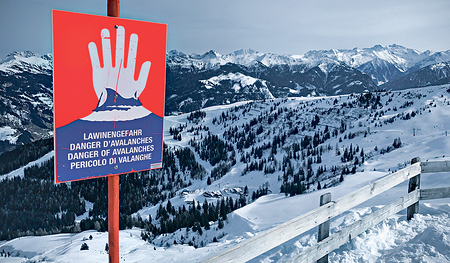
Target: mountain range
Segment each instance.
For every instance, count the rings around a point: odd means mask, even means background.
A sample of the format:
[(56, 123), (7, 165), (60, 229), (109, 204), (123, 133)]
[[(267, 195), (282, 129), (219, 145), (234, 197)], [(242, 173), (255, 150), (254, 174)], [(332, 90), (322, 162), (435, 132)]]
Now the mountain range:
[[(302, 55), (280, 55), (260, 52), (249, 49), (236, 51), (230, 54), (222, 55), (212, 50), (202, 55), (194, 54), (189, 55), (173, 50), (167, 53), (166, 68), (166, 93), (165, 114), (170, 115), (189, 112), (211, 106), (228, 104), (240, 101), (268, 99), (272, 98), (339, 95), (381, 90), (396, 90), (450, 83), (450, 50), (438, 52), (428, 51), (421, 52), (395, 44), (387, 46), (378, 45), (368, 48), (317, 50), (310, 51)], [(52, 136), (53, 109), (52, 86), (52, 54), (41, 55), (26, 51), (12, 53), (0, 62), (0, 127), (10, 127), (1, 133), (9, 138), (0, 140), (0, 152), (9, 149), (16, 143), (24, 143)]]
[[(167, 54), (166, 115), (164, 123), (163, 169), (121, 175), (120, 222), (129, 240), (121, 242), (123, 257), (136, 262), (175, 262), (200, 261), (249, 238), (317, 207), (320, 194), (331, 191), (333, 200), (408, 165), (413, 157), (419, 157), (423, 160), (447, 158), (450, 145), (448, 138), (450, 97), (447, 52), (422, 52), (394, 45), (386, 47), (378, 46), (366, 49), (313, 51), (297, 56), (283, 56), (243, 50), (223, 56), (213, 51), (200, 55), (186, 55), (173, 50)], [(84, 262), (88, 256), (92, 262), (104, 262), (107, 257), (105, 250), (106, 234), (99, 232), (77, 232), (89, 230), (105, 231), (107, 210), (106, 178), (79, 181), (68, 184), (54, 184), (54, 173), (52, 129), (52, 55), (40, 56), (30, 52), (15, 52), (0, 63), (1, 110), (0, 139), (3, 150), (38, 139), (0, 156), (0, 249), (14, 254), (18, 260)], [(438, 205), (421, 202), (420, 215), (410, 224), (397, 215), (368, 231), (330, 255), (331, 261), (362, 262), (412, 259), (441, 261), (448, 258), (448, 203), (444, 200)], [(371, 202), (362, 205), (332, 220), (332, 232), (345, 226), (406, 193), (407, 187), (403, 184)], [(255, 261), (282, 262), (315, 242), (315, 229), (260, 256)], [(449, 183), (448, 175), (423, 174), (421, 178), (421, 189), (442, 187)], [(90, 245), (89, 255), (79, 248), (85, 243)], [(27, 236), (57, 234), (35, 239)], [(376, 243), (371, 236), (377, 233)], [(92, 234), (93, 239), (82, 237)]]
[(422, 52), (395, 44), (387, 46), (377, 45), (371, 48), (344, 50), (314, 50), (302, 55), (279, 55), (268, 53), (262, 53), (252, 50), (241, 50), (225, 55), (221, 55), (214, 51), (210, 51), (202, 55), (193, 54), (187, 55), (177, 51), (170, 51), (167, 56), (166, 113), (185, 112), (209, 106), (230, 103), (246, 99), (261, 99), (275, 97), (287, 97), (333, 95), (356, 93), (366, 90), (372, 91), (379, 90), (395, 90), (450, 82), (447, 67), (431, 67), (439, 63), (446, 63), (450, 61), (450, 50), (441, 52), (426, 51)]

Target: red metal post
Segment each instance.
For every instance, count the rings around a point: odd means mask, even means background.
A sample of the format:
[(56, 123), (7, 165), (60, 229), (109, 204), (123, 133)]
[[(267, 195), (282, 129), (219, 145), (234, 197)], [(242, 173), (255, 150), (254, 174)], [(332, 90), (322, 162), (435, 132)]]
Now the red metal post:
[(119, 263), (119, 175), (108, 176), (108, 232), (109, 254), (109, 263)]
[[(119, 175), (108, 176), (108, 231), (109, 253), (109, 263), (119, 263)], [(107, 0), (107, 12), (108, 16), (115, 17), (119, 17), (120, 13), (120, 0)]]
[(120, 13), (120, 0), (108, 0), (107, 3), (107, 15), (113, 17), (119, 17)]

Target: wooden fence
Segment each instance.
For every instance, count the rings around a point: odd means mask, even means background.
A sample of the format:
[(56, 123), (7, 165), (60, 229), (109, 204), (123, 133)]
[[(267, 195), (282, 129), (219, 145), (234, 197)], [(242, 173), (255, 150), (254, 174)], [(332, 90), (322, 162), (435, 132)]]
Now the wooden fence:
[[(450, 172), (450, 161), (434, 161), (420, 162), (419, 158), (413, 158), (410, 166), (391, 174), (336, 200), (332, 202), (330, 193), (321, 196), (320, 207), (251, 238), (220, 254), (203, 262), (246, 262), (319, 225), (318, 243), (286, 261), (290, 263), (295, 262), (328, 262), (327, 254), (390, 216), (407, 208), (407, 220), (411, 219), (418, 210), (418, 204), (420, 200), (426, 200), (444, 198), (450, 198), (450, 187), (430, 189), (420, 189), (420, 173)], [(330, 219), (348, 210), (405, 181), (409, 179), (408, 194), (381, 208), (339, 231), (329, 237), (329, 223)]]

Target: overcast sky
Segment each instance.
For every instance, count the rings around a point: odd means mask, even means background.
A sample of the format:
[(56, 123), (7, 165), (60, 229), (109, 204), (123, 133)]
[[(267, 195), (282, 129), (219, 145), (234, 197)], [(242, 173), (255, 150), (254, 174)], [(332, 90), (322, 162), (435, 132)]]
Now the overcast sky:
[[(373, 1), (357, 0), (172, 0), (122, 0), (120, 17), (131, 19), (163, 23), (168, 25), (167, 50), (175, 49), (188, 54), (195, 53), (202, 54), (212, 49), (224, 55), (236, 50), (250, 48), (264, 53), (287, 54), (303, 54), (310, 50), (319, 49), (346, 49), (371, 47), (377, 44), (385, 45), (396, 44), (422, 51), (428, 50), (441, 51), (450, 49), (450, 0), (379, 0)], [(52, 52), (51, 39), (51, 10), (54, 9), (100, 15), (106, 15), (106, 0), (0, 0), (0, 59), (16, 50), (28, 50), (42, 54)]]

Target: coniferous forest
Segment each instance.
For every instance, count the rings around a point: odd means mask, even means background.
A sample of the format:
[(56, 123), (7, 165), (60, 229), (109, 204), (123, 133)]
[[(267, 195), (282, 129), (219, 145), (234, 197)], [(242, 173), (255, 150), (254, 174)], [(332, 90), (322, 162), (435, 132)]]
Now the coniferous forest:
[[(0, 240), (8, 240), (23, 236), (76, 232), (92, 229), (103, 231), (107, 231), (107, 178), (102, 178), (58, 184), (54, 184), (54, 161), (52, 157), (43, 163), (25, 168), (23, 177), (4, 178), (0, 183)], [(142, 237), (147, 240), (151, 236), (163, 233), (171, 233), (180, 228), (187, 227), (199, 232), (203, 229), (208, 229), (210, 221), (218, 221), (222, 228), (228, 213), (246, 204), (245, 198), (235, 199), (229, 198), (213, 204), (203, 203), (195, 203), (175, 209), (168, 200), (167, 205), (159, 205), (157, 219), (130, 216), (146, 206), (152, 206), (167, 200), (175, 196), (176, 191), (192, 184), (191, 180), (202, 179), (206, 176), (206, 170), (196, 162), (194, 155), (189, 148), (173, 150), (164, 145), (163, 169), (143, 172), (132, 173), (120, 176), (120, 229), (130, 228), (135, 226), (144, 229)], [(27, 163), (36, 159), (52, 149), (52, 141), (48, 140), (22, 146), (14, 152), (29, 152), (22, 160)], [(76, 217), (85, 214), (89, 214), (77, 225)], [(1, 154), (0, 159), (7, 160), (11, 152)], [(92, 203), (92, 207), (86, 212), (87, 202)], [(10, 168), (18, 161), (11, 159)], [(42, 145), (51, 145), (48, 147), (38, 147)], [(6, 164), (8, 160), (1, 163)]]

